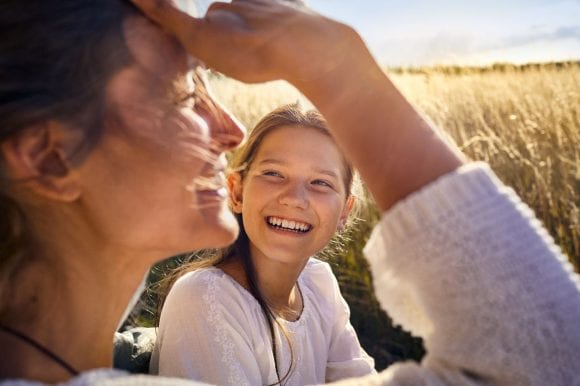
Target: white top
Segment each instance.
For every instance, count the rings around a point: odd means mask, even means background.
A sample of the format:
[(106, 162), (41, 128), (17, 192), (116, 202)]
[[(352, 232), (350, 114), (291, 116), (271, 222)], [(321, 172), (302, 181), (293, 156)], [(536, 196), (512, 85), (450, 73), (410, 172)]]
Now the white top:
[[(187, 273), (175, 283), (166, 300), (161, 317), (157, 340), (151, 360), (151, 372), (169, 376), (177, 376), (220, 385), (268, 385), (278, 382), (275, 368), (270, 335), (265, 317), (256, 299), (232, 278), (218, 268), (212, 267)], [(340, 293), (339, 286), (328, 264), (311, 258), (297, 280), (303, 299), (303, 310), (298, 320), (294, 322), (278, 319), (290, 337), (295, 363), (294, 369), (283, 384), (288, 386), (323, 383), (355, 376), (367, 375), (374, 372), (374, 362), (361, 348), (354, 330), (349, 321), (350, 314), (348, 306)], [(287, 341), (276, 325), (279, 367), (281, 377), (286, 373), (291, 363), (291, 355)]]
[[(421, 364), (408, 362), (394, 365), (374, 376), (342, 381), (337, 384), (381, 385), (579, 385), (578, 356), (580, 348), (580, 280), (547, 233), (511, 189), (502, 185), (485, 164), (474, 163), (444, 176), (401, 202), (384, 214), (367, 245), (366, 252), (371, 264), (377, 296), (394, 320), (424, 338), (428, 353)], [(71, 381), (67, 386), (104, 385), (138, 385), (161, 386), (176, 385), (178, 381), (149, 377), (126, 376), (109, 383), (102, 380), (81, 382)], [(13, 381), (8, 381), (5, 385), (19, 385)], [(19, 383), (29, 386), (35, 382)]]
[[(57, 386), (201, 386), (208, 385), (201, 383), (187, 380), (146, 375), (130, 375), (124, 371), (103, 368), (87, 371), (74, 378), (67, 382), (57, 384)], [(0, 382), (1, 386), (41, 386), (46, 384), (39, 382), (26, 380), (13, 379)]]
[(401, 202), (384, 214), (365, 249), (373, 274), (377, 297), (394, 321), (424, 339), (427, 354), (420, 365), (409, 362), (393, 365), (372, 379), (359, 380), (358, 384), (411, 385), (580, 385), (580, 278), (532, 212), (511, 189), (501, 183), (485, 163), (473, 163), (446, 175)]

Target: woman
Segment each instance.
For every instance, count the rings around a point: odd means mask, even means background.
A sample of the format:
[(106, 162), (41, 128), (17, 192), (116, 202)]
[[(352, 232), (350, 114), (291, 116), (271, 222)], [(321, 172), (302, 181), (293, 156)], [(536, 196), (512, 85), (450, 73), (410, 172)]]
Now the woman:
[(230, 161), (229, 168), (234, 171), (228, 176), (230, 205), (238, 217), (240, 234), (232, 246), (213, 254), (208, 260), (187, 265), (170, 276), (181, 276), (169, 292), (161, 314), (158, 336), (151, 364), (152, 373), (201, 380), (210, 384), (260, 385), (278, 384), (291, 385), (317, 384), (373, 373), (374, 362), (363, 350), (349, 321), (350, 313), (329, 265), (311, 257), (325, 247), (338, 230), (345, 228), (354, 198), (351, 194), (354, 171), (338, 150), (322, 117), (315, 110), (305, 111), (295, 104), (281, 107), (263, 117)]
[(222, 196), (224, 188), (222, 152), (238, 144), (244, 135), (239, 126), (210, 99), (199, 76), (190, 77), (192, 64), (179, 44), (139, 14), (133, 6), (119, 1), (66, 1), (53, 2), (16, 0), (0, 2), (1, 34), (1, 177), (1, 257), (0, 378), (22, 378), (47, 382), (63, 382), (82, 372), (85, 382), (97, 376), (87, 370), (111, 367), (112, 337), (129, 302), (150, 265), (168, 256), (202, 247), (225, 246), (234, 240), (238, 227)]

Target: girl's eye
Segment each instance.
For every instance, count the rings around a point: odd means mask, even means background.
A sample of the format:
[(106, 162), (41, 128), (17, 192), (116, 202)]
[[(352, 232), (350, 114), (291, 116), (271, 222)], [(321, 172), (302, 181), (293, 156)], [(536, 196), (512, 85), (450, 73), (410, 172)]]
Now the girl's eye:
[(325, 180), (318, 179), (313, 181), (312, 180), (312, 184), (317, 185), (323, 187), (327, 187), (332, 189), (334, 188), (332, 184), (329, 182)]
[(275, 171), (267, 170), (262, 173), (262, 175), (266, 176), (277, 177), (282, 178), (283, 177), (279, 172)]

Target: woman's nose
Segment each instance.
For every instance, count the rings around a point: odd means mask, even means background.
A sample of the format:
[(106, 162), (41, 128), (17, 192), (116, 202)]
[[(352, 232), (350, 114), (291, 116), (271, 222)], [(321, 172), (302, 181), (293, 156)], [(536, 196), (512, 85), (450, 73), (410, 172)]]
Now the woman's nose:
[(193, 74), (193, 78), (196, 85), (197, 96), (196, 101), (196, 110), (207, 123), (210, 129), (211, 137), (215, 145), (214, 151), (219, 152), (223, 152), (231, 149), (239, 145), (244, 138), (246, 131), (243, 125), (230, 113), (226, 109), (212, 94), (207, 86), (206, 74), (203, 70), (199, 69)]
[(241, 143), (245, 136), (246, 130), (242, 123), (234, 116), (225, 109), (219, 102), (215, 101), (214, 103), (217, 111), (211, 124), (212, 137), (224, 151), (232, 149), (236, 147)]

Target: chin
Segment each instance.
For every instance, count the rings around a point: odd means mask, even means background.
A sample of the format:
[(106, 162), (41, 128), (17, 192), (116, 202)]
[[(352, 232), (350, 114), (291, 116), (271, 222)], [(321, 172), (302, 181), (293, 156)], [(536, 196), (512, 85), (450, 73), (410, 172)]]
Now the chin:
[(201, 225), (204, 229), (199, 233), (203, 235), (199, 240), (201, 245), (194, 248), (196, 249), (215, 248), (221, 248), (231, 245), (236, 239), (239, 233), (239, 226), (234, 216), (227, 207), (224, 207), (217, 216), (212, 219), (207, 219), (206, 223)]

